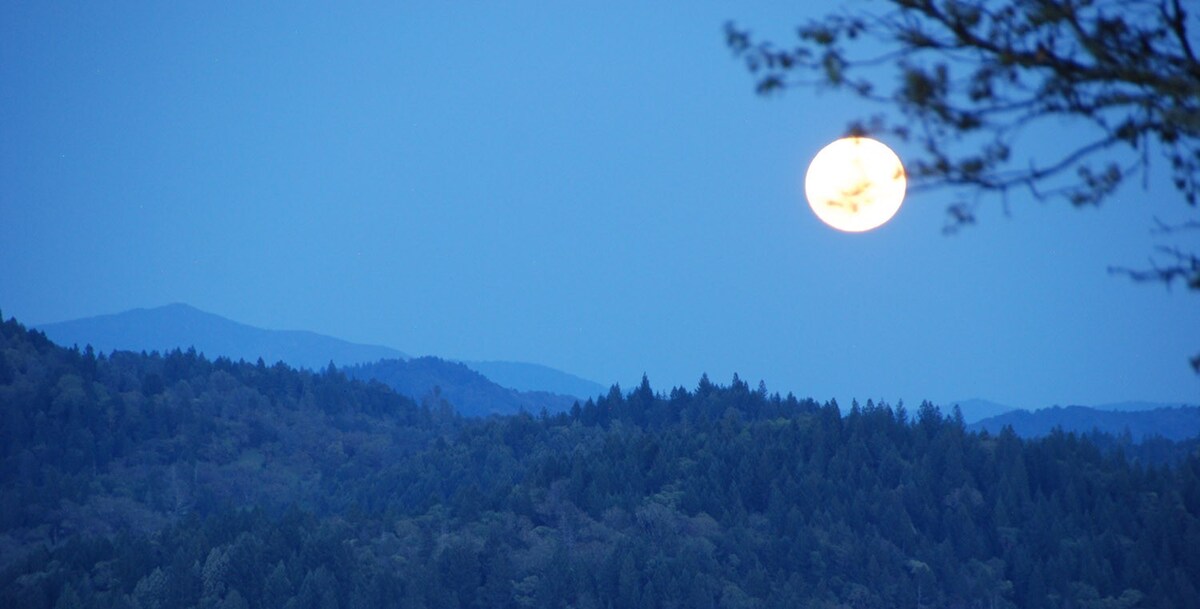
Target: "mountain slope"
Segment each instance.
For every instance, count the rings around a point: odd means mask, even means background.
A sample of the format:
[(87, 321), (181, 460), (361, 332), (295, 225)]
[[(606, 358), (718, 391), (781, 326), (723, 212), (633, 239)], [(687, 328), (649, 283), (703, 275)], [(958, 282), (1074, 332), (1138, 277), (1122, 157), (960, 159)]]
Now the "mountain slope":
[[(211, 358), (221, 357), (254, 362), (260, 357), (268, 364), (282, 361), (294, 367), (323, 370), (330, 361), (341, 367), (385, 360), (407, 359), (407, 354), (389, 347), (359, 344), (311, 332), (268, 330), (233, 321), (180, 303), (149, 309), (140, 308), (118, 313), (42, 325), (37, 328), (58, 344), (66, 347), (92, 345), (97, 351), (106, 353), (115, 350), (166, 352), (178, 348), (185, 350), (191, 347)], [(606, 392), (606, 388), (598, 384), (546, 366), (520, 362), (468, 362), (468, 367), (481, 373), (502, 387), (522, 392), (543, 392), (573, 397), (582, 401)], [(446, 390), (448, 381), (437, 380), (422, 387), (405, 385), (402, 393), (420, 398), (439, 382)], [(534, 399), (538, 404), (535, 413), (545, 404), (552, 411), (561, 410), (560, 400)], [(495, 412), (517, 412), (502, 403)], [(458, 371), (444, 371), (438, 374), (451, 377), (459, 375)]]
[(11, 320), (0, 324), (0, 569), (32, 547), (54, 547), (62, 538), (108, 536), (119, 531), (152, 532), (193, 512), (208, 513), (225, 505), (251, 505), (281, 509), (289, 505), (330, 506), (339, 500), (330, 472), (368, 469), (402, 458), (431, 440), (435, 415), (383, 386), (352, 381), (335, 371), (320, 373), (220, 359), (213, 362), (189, 350), (149, 355), (124, 351), (103, 355), (66, 349)]
[(536, 414), (544, 409), (551, 413), (564, 412), (576, 402), (575, 397), (542, 392), (523, 392), (501, 386), (478, 372), (461, 363), (451, 362), (434, 357), (423, 357), (406, 360), (389, 359), (342, 368), (343, 372), (352, 378), (365, 380), (372, 379), (379, 381), (401, 394), (420, 401), (445, 400), (459, 413), (468, 416), (486, 416), (496, 414), (515, 414), (522, 411)]
[(148, 309), (139, 308), (120, 313), (42, 325), (37, 327), (56, 343), (65, 346), (90, 344), (99, 352), (118, 350), (163, 352), (177, 348), (186, 349), (190, 347), (213, 358), (221, 356), (253, 362), (261, 357), (268, 364), (282, 361), (292, 366), (317, 370), (323, 369), (331, 361), (339, 365), (347, 365), (387, 358), (404, 358), (405, 354), (389, 347), (357, 344), (307, 331), (266, 330), (240, 323), (182, 304), (172, 304)]
[(1177, 441), (1193, 438), (1200, 434), (1200, 407), (1182, 406), (1174, 408), (1159, 407), (1151, 410), (1129, 411), (1115, 411), (1079, 406), (1060, 407), (1056, 406), (1031, 412), (1022, 410), (1014, 411), (979, 421), (968, 426), (972, 430), (985, 430), (994, 435), (1008, 425), (1021, 437), (1036, 437), (1048, 435), (1055, 427), (1061, 427), (1064, 431), (1087, 434), (1094, 430), (1113, 435), (1121, 435), (1128, 429), (1134, 440), (1139, 441), (1152, 436), (1158, 436)]
[(599, 396), (607, 392), (608, 388), (598, 383), (558, 370), (543, 365), (520, 362), (494, 361), (463, 361), (466, 366), (481, 373), (489, 379), (502, 386), (520, 391), (540, 391), (576, 397), (582, 401)]
[(969, 424), (991, 417), (1016, 410), (1015, 408), (987, 400), (981, 399), (969, 399), (951, 402), (942, 408), (945, 414), (953, 413), (953, 408), (956, 404), (962, 413), (965, 422)]
[(62, 348), (10, 321), (0, 325), (0, 562), (0, 607), (65, 608), (487, 607), (491, 608), (716, 607), (1189, 607), (1199, 595), (1193, 574), (1200, 571), (1200, 458), (1149, 469), (1099, 451), (1085, 438), (1062, 434), (1025, 441), (1008, 432), (983, 440), (925, 403), (904, 418), (882, 404), (840, 414), (836, 406), (755, 391), (738, 379), (725, 388), (703, 378), (695, 391), (654, 392), (646, 381), (627, 395), (615, 390), (564, 415), (464, 419), (418, 406), (379, 384), (351, 381), (334, 369), (319, 373), (202, 358), (190, 352), (101, 356)]
[(1178, 403), (1146, 402), (1142, 401), (1127, 401), (1121, 402), (1092, 405), (1093, 409), (1104, 411), (1140, 412), (1168, 408), (1172, 408), (1182, 406), (1188, 406), (1188, 404)]

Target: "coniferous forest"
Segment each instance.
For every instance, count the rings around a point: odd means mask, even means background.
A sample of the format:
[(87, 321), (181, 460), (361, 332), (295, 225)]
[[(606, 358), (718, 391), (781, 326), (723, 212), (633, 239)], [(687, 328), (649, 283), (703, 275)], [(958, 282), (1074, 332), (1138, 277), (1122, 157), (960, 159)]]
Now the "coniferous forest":
[(1021, 440), (1009, 428), (996, 435), (968, 433), (960, 416), (944, 415), (932, 404), (838, 404), (781, 396), (739, 380), (657, 393), (646, 379), (630, 392), (617, 388), (562, 413), (467, 419), (440, 395), (415, 402), (378, 383), (349, 379), (332, 365), (319, 374), (276, 365), (208, 359), (192, 351), (146, 354), (63, 349), (13, 320), (0, 324), (0, 606), (26, 608), (564, 608), (1039, 608), (1197, 607), (1200, 599), (1200, 458), (1195, 443), (1135, 444), (1112, 437), (1055, 433), (1039, 440)]

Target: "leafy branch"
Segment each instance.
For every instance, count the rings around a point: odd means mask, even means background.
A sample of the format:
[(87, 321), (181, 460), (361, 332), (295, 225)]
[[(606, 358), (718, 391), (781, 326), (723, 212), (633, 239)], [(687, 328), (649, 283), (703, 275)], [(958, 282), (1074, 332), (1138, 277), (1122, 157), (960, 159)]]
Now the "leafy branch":
[[(999, 197), (1006, 212), (1013, 191), (1026, 193), (1035, 200), (1062, 199), (1077, 207), (1100, 205), (1128, 178), (1146, 174), (1152, 157), (1167, 160), (1173, 185), (1191, 211), (1200, 212), (1200, 68), (1193, 31), (1200, 25), (1179, 0), (885, 0), (883, 13), (835, 13), (796, 28), (796, 41), (787, 47), (759, 39), (731, 22), (725, 26), (725, 43), (755, 77), (755, 92), (768, 97), (795, 88), (837, 89), (899, 111), (898, 121), (879, 114), (848, 126), (849, 134), (882, 134), (917, 144), (920, 152), (908, 162), (910, 186), (915, 190), (952, 188), (964, 195), (947, 207), (946, 233), (974, 224), (983, 200)], [(1139, 282), (1185, 283), (1189, 290), (1200, 292), (1200, 272), (1196, 254), (1163, 245), (1148, 269), (1110, 268)], [(1068, 123), (1084, 126), (1093, 136), (1076, 142), (1044, 137)], [(891, 66), (895, 86), (881, 92), (880, 69)], [(1156, 235), (1177, 235), (1185, 230), (1166, 230), (1160, 221)], [(1192, 220), (1173, 228), (1193, 227), (1200, 223)], [(1200, 374), (1199, 355), (1191, 362)]]

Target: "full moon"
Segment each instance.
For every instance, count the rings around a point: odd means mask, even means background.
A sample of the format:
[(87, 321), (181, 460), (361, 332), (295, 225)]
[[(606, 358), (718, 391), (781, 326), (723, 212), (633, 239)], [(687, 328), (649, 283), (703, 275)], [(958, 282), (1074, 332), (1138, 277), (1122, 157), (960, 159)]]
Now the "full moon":
[(886, 145), (873, 139), (862, 137), (847, 137), (835, 141), (820, 150), (809, 166), (805, 179), (805, 191), (810, 207), (820, 220), (838, 230), (849, 232), (864, 232), (881, 226), (895, 215), (902, 203), (906, 189), (905, 171), (898, 156)]

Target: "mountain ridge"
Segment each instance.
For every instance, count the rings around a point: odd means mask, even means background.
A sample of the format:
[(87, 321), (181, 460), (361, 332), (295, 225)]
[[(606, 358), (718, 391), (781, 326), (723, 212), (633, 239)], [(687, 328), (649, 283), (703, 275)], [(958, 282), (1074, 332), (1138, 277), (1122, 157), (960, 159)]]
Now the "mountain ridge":
[(407, 359), (386, 359), (341, 368), (342, 372), (354, 379), (379, 381), (399, 393), (436, 408), (444, 400), (461, 415), (477, 417), (495, 415), (509, 415), (524, 412), (537, 414), (544, 410), (550, 413), (565, 412), (577, 401), (576, 397), (537, 391), (520, 391), (502, 386), (479, 372), (460, 362), (453, 362), (430, 356)]
[(605, 394), (609, 388), (601, 384), (548, 366), (532, 363), (491, 360), (487, 361), (462, 361), (464, 365), (478, 372), (499, 385), (522, 392), (539, 391), (571, 396), (583, 400)]
[(97, 350), (104, 352), (118, 350), (162, 352), (176, 348), (186, 349), (191, 347), (211, 357), (221, 356), (253, 362), (261, 357), (269, 365), (282, 360), (294, 367), (320, 370), (332, 362), (343, 365), (386, 358), (406, 358), (406, 354), (390, 347), (359, 344), (305, 330), (269, 330), (242, 323), (181, 303), (173, 303), (159, 307), (138, 308), (120, 312), (40, 325), (35, 327), (57, 344), (65, 346), (90, 344)]
[(1041, 437), (1049, 434), (1057, 427), (1064, 431), (1085, 434), (1094, 430), (1118, 436), (1128, 431), (1135, 442), (1158, 436), (1175, 441), (1191, 439), (1200, 435), (1200, 407), (1194, 406), (1160, 407), (1152, 409), (1120, 411), (1073, 405), (1064, 407), (1056, 406), (1033, 411), (1017, 410), (984, 419), (968, 425), (970, 431), (986, 431), (991, 434), (997, 434), (1005, 427), (1011, 427), (1019, 437)]
[(950, 401), (945, 405), (946, 414), (952, 413), (955, 406), (959, 407), (965, 421), (969, 424), (994, 416), (1015, 410), (1016, 408), (988, 400), (977, 398)]
[(1035, 412), (1042, 409), (1053, 408), (1083, 407), (1106, 412), (1141, 412), (1173, 407), (1198, 405), (1176, 401), (1162, 402), (1131, 400), (1116, 402), (1107, 402), (1095, 405), (1077, 404), (1053, 404), (1039, 408), (1016, 407), (981, 398), (970, 398), (962, 400), (952, 400), (945, 403), (942, 408), (944, 414), (951, 414), (955, 406), (959, 407), (965, 422), (970, 425), (991, 418), (1014, 412)]
[[(383, 360), (407, 360), (413, 357), (392, 347), (356, 343), (306, 330), (270, 330), (235, 321), (184, 303), (172, 303), (158, 307), (142, 308), (34, 326), (54, 342), (65, 347), (90, 345), (101, 353), (116, 350), (165, 352), (177, 348), (186, 350), (191, 347), (212, 358), (221, 357), (252, 362), (261, 357), (267, 365), (282, 361), (294, 367), (321, 371), (331, 362), (340, 367), (369, 364)], [(496, 393), (505, 393), (500, 389), (529, 394), (556, 394), (582, 400), (602, 394), (607, 389), (600, 384), (541, 364), (503, 361), (463, 362), (498, 386)], [(433, 385), (417, 392), (418, 399)], [(546, 400), (532, 400), (542, 406)], [(512, 401), (507, 394), (501, 401)]]

